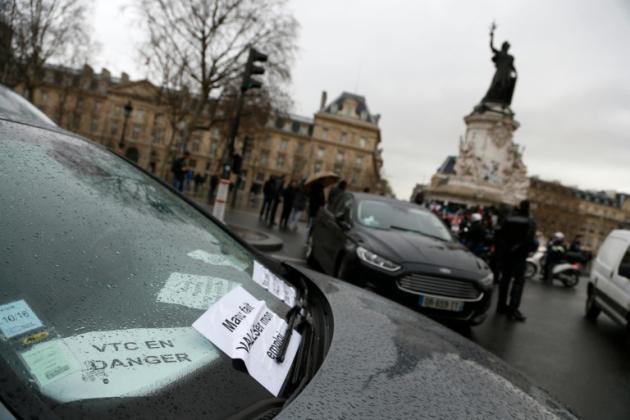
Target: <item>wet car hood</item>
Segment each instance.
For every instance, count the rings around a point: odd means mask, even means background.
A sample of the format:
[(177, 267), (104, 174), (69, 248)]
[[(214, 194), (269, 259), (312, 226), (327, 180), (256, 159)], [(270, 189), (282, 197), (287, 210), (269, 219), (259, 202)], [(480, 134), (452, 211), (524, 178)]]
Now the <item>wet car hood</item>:
[(532, 384), (527, 378), (479, 346), (422, 315), (373, 293), (303, 268), (298, 268), (316, 283), (327, 297), (332, 308), (334, 327), (333, 337), (328, 353), (319, 370), (304, 390), (279, 414), (278, 418), (434, 418), (445, 419), (476, 418), (493, 419), (522, 418), (576, 418), (569, 410), (554, 401), (547, 392)]
[(356, 226), (353, 235), (362, 242), (366, 248), (396, 263), (404, 263), (408, 262), (442, 266), (473, 273), (480, 272), (483, 268), (477, 258), (458, 242), (446, 242), (426, 236), (411, 232), (367, 228)]

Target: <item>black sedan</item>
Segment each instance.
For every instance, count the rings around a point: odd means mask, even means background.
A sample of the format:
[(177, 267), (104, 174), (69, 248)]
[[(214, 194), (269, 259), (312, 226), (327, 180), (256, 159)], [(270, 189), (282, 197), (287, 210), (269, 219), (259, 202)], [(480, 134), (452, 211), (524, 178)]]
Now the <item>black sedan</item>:
[[(0, 418), (270, 418), (277, 415), (281, 418), (573, 418), (571, 413), (513, 369), (475, 344), (415, 312), (382, 297), (308, 269), (280, 263), (253, 250), (193, 202), (134, 165), (102, 147), (59, 129), (34, 110), (25, 111), (2, 104), (22, 99), (0, 87), (0, 279)], [(218, 324), (223, 335), (236, 333), (241, 351), (253, 356), (234, 359), (195, 326), (206, 314), (225, 309), (234, 316), (205, 319)], [(299, 342), (292, 350), (282, 351), (286, 332), (276, 318), (286, 318), (296, 331), (287, 342)], [(235, 292), (247, 300), (235, 310), (227, 300)], [(255, 280), (261, 272), (278, 287)], [(240, 339), (243, 325), (254, 325)], [(283, 333), (267, 341), (269, 331)]]
[(306, 252), (309, 262), (319, 266), (327, 274), (361, 285), (368, 283), (381, 289), (403, 303), (419, 309), (432, 316), (466, 322), (475, 325), (483, 321), (491, 300), (493, 276), (487, 265), (455, 240), (450, 232), (438, 218), (426, 209), (410, 203), (369, 194), (344, 192), (320, 211), (313, 225), (308, 239)]

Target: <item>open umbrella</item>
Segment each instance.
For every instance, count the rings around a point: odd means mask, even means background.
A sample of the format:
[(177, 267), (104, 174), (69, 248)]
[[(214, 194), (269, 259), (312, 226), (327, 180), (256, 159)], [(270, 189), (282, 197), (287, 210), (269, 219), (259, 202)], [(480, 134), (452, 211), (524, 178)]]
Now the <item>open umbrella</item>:
[(340, 177), (336, 174), (332, 172), (320, 171), (310, 176), (305, 183), (305, 186), (309, 186), (315, 182), (319, 180), (321, 181), (324, 187), (330, 186), (331, 185), (338, 181)]

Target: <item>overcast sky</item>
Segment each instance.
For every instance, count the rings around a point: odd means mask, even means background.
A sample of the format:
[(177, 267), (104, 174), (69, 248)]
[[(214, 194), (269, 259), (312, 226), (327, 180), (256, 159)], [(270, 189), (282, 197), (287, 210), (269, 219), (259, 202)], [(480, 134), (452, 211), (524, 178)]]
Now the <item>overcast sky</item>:
[[(630, 192), (630, 2), (626, 0), (497, 1), (401, 0), (293, 0), (290, 5), (301, 26), (298, 43), (300, 48), (293, 70), (292, 91), (296, 113), (311, 116), (318, 108), (322, 89), (326, 90), (330, 101), (345, 90), (365, 96), (371, 112), (381, 114), (382, 146), (384, 150), (385, 172), (399, 198), (407, 198), (416, 182), (426, 183), (447, 155), (457, 154), (458, 138), (466, 132), (463, 119), (485, 94), (494, 72), (488, 41), (489, 25), (495, 19), (497, 23), (496, 44), (509, 39), (519, 76), (512, 107), (521, 126), (515, 133), (515, 141), (525, 147), (524, 160), (531, 175), (591, 189), (613, 189)], [(95, 57), (96, 67), (104, 66), (114, 72), (126, 71), (134, 78), (145, 77), (135, 49), (140, 39), (129, 4), (131, 0), (98, 0), (95, 5), (92, 24), (101, 47)]]

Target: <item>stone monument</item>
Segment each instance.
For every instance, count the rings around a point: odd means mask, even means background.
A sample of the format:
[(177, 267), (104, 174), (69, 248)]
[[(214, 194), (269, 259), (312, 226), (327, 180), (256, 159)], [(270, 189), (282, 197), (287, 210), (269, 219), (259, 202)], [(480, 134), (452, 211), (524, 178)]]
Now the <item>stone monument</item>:
[(519, 126), (510, 107), (517, 78), (517, 74), (514, 65), (514, 57), (508, 53), (510, 45), (505, 41), (499, 51), (494, 46), (494, 31), (497, 26), (493, 24), (490, 33), (490, 45), (496, 70), (488, 91), (479, 104), (475, 106), (473, 112), (464, 118), (467, 127), (465, 137), (460, 139), (459, 152), (453, 169), (449, 171), (439, 171), (433, 177), (427, 192), (427, 198), (479, 205), (500, 204), (514, 205), (526, 198), (529, 185), (526, 167), (522, 159), (523, 150), (513, 141), (513, 133)]

